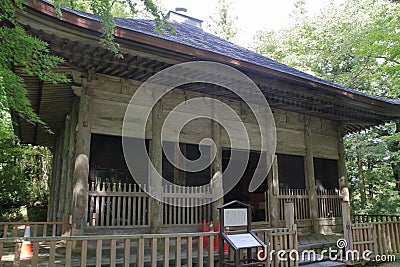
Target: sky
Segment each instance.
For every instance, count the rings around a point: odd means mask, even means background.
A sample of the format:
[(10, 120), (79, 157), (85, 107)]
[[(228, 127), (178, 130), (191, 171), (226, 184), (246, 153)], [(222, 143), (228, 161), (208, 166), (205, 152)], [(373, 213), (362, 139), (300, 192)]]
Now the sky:
[[(233, 13), (238, 18), (235, 24), (239, 29), (237, 37), (237, 43), (243, 45), (251, 43), (253, 35), (254, 36), (258, 30), (278, 30), (284, 27), (288, 22), (290, 18), (290, 14), (294, 7), (295, 0), (231, 0)], [(218, 0), (161, 0), (161, 5), (167, 10), (175, 10), (176, 7), (184, 7), (188, 9), (187, 15), (206, 21), (210, 19), (208, 18), (217, 12), (218, 8)], [(318, 12), (321, 9), (330, 1), (326, 0), (306, 0), (306, 7), (309, 12), (314, 13)]]

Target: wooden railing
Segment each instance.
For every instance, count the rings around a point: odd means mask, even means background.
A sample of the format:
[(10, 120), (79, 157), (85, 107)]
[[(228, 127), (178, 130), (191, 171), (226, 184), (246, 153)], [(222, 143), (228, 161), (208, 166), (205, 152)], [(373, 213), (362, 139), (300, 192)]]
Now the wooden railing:
[(57, 232), (64, 233), (64, 228), (65, 226), (63, 222), (32, 222), (26, 223), (28, 222), (0, 222), (0, 238), (15, 237), (24, 237), (25, 229), (27, 224), (29, 224), (31, 230), (30, 231), (31, 237), (40, 237), (53, 236), (57, 236)]
[[(289, 255), (291, 251), (298, 251), (297, 238), (297, 230), (295, 225), (294, 230), (290, 230), (286, 228), (265, 229), (259, 230), (254, 230), (255, 234), (267, 245), (267, 250), (270, 254), (267, 258), (268, 266), (275, 267), (286, 266), (284, 267), (294, 266), (298, 266), (298, 262), (290, 260)], [(285, 255), (283, 257), (286, 261), (278, 261), (278, 250), (285, 251)], [(280, 253), (280, 258), (282, 255)]]
[[(204, 233), (155, 234), (131, 235), (116, 235), (108, 236), (104, 235), (90, 236), (11, 238), (0, 239), (0, 258), (2, 264), (12, 263), (18, 266), (21, 262), (36, 266), (100, 266), (105, 265), (114, 266), (119, 265), (128, 266), (135, 262), (137, 267), (152, 266), (208, 266), (212, 267), (218, 264), (218, 252), (214, 251), (214, 240), (218, 233), (212, 232)], [(289, 251), (297, 248), (297, 232), (284, 229), (267, 229), (265, 230), (256, 230), (257, 235), (268, 245), (268, 251), (277, 251), (282, 250)], [(33, 248), (33, 257), (23, 260), (21, 254), (21, 244), (25, 241), (31, 241)], [(282, 266), (297, 266), (297, 262), (279, 262), (276, 253), (273, 253), (269, 266), (275, 267)], [(204, 247), (204, 238), (208, 239), (208, 248)], [(73, 249), (75, 245), (80, 246), (79, 250)]]
[(340, 196), (340, 192), (336, 190), (317, 190), (318, 206), (319, 218), (323, 218), (342, 217), (342, 197)]
[(141, 225), (146, 226), (149, 222), (149, 196), (142, 190), (141, 186), (135, 184), (97, 183), (99, 184), (91, 183), (89, 189), (89, 212), (90, 226), (134, 226)]
[[(210, 221), (212, 208), (211, 204), (212, 200), (212, 196), (210, 188), (204, 187), (183, 187), (171, 185), (163, 187), (163, 196), (164, 200), (163, 209), (163, 225), (186, 225), (201, 224), (203, 220)], [(165, 204), (170, 203), (172, 204)]]
[(280, 211), (280, 220), (285, 220), (285, 214), (284, 205), (285, 201), (292, 201), (294, 204), (294, 214), (295, 220), (299, 220), (310, 219), (309, 201), (309, 197), (307, 189), (279, 189), (279, 195), (278, 195)]
[[(147, 189), (147, 185), (104, 183), (97, 184), (93, 183), (89, 187), (88, 197), (89, 199), (89, 226), (104, 227), (116, 226), (120, 227), (129, 226), (149, 226), (149, 196), (143, 189)], [(163, 194), (164, 202), (169, 204), (163, 204), (163, 225), (186, 225), (201, 224), (203, 220), (211, 220), (211, 208), (212, 194), (210, 190), (204, 187), (193, 187), (163, 186)]]
[(377, 222), (400, 222), (400, 215), (367, 215), (359, 214), (355, 214), (351, 216), (352, 218), (352, 222), (354, 223), (358, 223)]
[(368, 223), (359, 223), (351, 225), (351, 234), (352, 238), (350, 248), (359, 252), (359, 255), (362, 255), (364, 251), (368, 250), (372, 252), (371, 257), (377, 256), (381, 257), (384, 256), (387, 261), (393, 261), (395, 256), (400, 256), (400, 222), (370, 222)]

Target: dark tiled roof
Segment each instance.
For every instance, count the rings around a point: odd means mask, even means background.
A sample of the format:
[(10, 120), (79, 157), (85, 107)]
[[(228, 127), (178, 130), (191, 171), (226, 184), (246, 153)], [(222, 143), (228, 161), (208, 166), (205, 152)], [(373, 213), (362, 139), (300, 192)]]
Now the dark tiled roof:
[[(164, 35), (160, 35), (154, 31), (155, 27), (155, 23), (151, 20), (123, 18), (115, 18), (115, 22), (118, 27), (156, 37), (162, 39), (192, 47), (198, 49), (218, 54), (266, 68), (270, 69), (318, 83), (343, 90), (354, 94), (363, 96), (393, 104), (400, 104), (400, 99), (397, 100), (384, 98), (367, 94), (329, 82), (298, 70), (264, 56), (248, 49), (241, 47), (200, 29), (186, 24), (172, 23), (175, 28), (175, 35), (164, 30)], [(99, 21), (98, 17), (92, 14), (71, 9), (65, 7), (65, 10), (80, 16)]]

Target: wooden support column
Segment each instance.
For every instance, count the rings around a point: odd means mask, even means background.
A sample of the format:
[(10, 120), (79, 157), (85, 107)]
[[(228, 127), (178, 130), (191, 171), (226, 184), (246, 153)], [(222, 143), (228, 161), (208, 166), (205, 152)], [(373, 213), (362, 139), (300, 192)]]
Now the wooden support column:
[(86, 226), (88, 213), (88, 186), (89, 164), (91, 133), (92, 96), (88, 88), (84, 88), (80, 95), (78, 117), (76, 129), (75, 158), (73, 176), (73, 185), (72, 204), (71, 208), (72, 214), (72, 235), (84, 235), (84, 227)]
[(70, 122), (70, 139), (69, 139), (67, 160), (68, 164), (67, 173), (67, 178), (65, 190), (66, 199), (65, 210), (63, 220), (68, 227), (64, 227), (65, 232), (62, 234), (67, 235), (71, 235), (71, 228), (68, 224), (69, 219), (69, 215), (72, 213), (71, 208), (72, 201), (73, 179), (73, 174), (74, 170), (72, 166), (74, 166), (75, 162), (75, 145), (77, 125), (78, 115), (78, 108), (79, 102), (78, 98), (75, 98), (72, 104), (72, 108)]
[(54, 204), (53, 202), (54, 208), (54, 221), (59, 221), (60, 219), (61, 214), (59, 210), (59, 203), (61, 200), (59, 197), (61, 189), (62, 190), (60, 186), (62, 177), (63, 149), (63, 143), (65, 135), (65, 129), (61, 129), (60, 134), (58, 145), (59, 145), (57, 168), (56, 172), (57, 172), (56, 176), (55, 187), (55, 191)]
[(216, 146), (215, 149), (216, 149), (215, 154), (215, 158), (211, 166), (211, 179), (215, 181), (211, 183), (214, 196), (223, 196), (214, 201), (212, 205), (212, 220), (214, 221), (214, 225), (217, 226), (217, 222), (219, 221), (219, 212), (216, 208), (224, 204), (224, 194), (222, 178), (222, 158), (221, 135), (221, 127), (217, 121), (213, 120), (211, 121), (212, 137)]
[[(162, 148), (161, 131), (163, 122), (162, 109), (162, 104), (160, 99), (154, 106), (152, 112), (152, 139), (150, 145), (150, 152), (149, 154), (151, 163), (152, 163), (155, 169), (154, 174), (150, 169), (149, 174), (149, 181), (150, 191), (152, 196), (158, 196), (158, 198), (162, 198), (162, 181), (160, 178), (162, 174)], [(150, 201), (150, 215), (149, 219), (150, 229), (151, 233), (160, 233), (162, 221), (162, 203), (158, 200), (151, 196)]]
[(313, 149), (311, 128), (310, 127), (311, 119), (308, 115), (305, 118), (305, 126), (304, 137), (306, 153), (305, 158), (305, 171), (306, 183), (309, 195), (309, 199), (310, 219), (312, 220), (313, 232), (315, 233), (319, 233), (318, 208), (318, 201), (316, 189), (315, 184), (314, 163), (313, 156)]
[(270, 227), (279, 227), (279, 221), (280, 217), (279, 212), (279, 201), (278, 197), (279, 193), (279, 183), (278, 162), (276, 154), (274, 157), (272, 168), (267, 177), (268, 188), (268, 192), (269, 218)]
[(66, 191), (66, 187), (68, 176), (67, 178), (68, 162), (68, 156), (70, 136), (71, 130), (70, 123), (70, 115), (66, 115), (64, 129), (64, 136), (62, 144), (62, 159), (61, 174), (60, 185), (59, 183), (60, 190), (58, 196), (57, 196), (59, 200), (58, 207), (58, 212), (57, 221), (61, 221), (64, 218), (65, 214), (65, 207), (67, 199)]
[[(344, 238), (347, 242), (347, 247), (346, 245), (344, 253), (349, 250), (353, 251), (353, 238), (351, 225), (352, 225), (351, 221), (350, 212), (350, 203), (347, 201), (342, 201), (342, 208), (343, 224), (344, 234)], [(354, 259), (347, 259), (349, 262), (350, 263)], [(349, 265), (353, 265), (354, 264), (349, 264)]]
[(60, 166), (59, 168), (61, 157), (60, 158), (61, 148), (61, 143), (62, 139), (60, 134), (56, 141), (55, 147), (53, 151), (52, 173), (50, 185), (50, 188), (49, 203), (47, 221), (56, 221), (57, 205), (58, 194), (59, 172)]
[(343, 199), (343, 201), (349, 202), (350, 204), (350, 198), (348, 184), (347, 177), (347, 173), (345, 157), (345, 150), (344, 146), (343, 139), (346, 133), (345, 126), (342, 122), (338, 126), (338, 159), (339, 157), (338, 163), (338, 167), (339, 183), (341, 195)]

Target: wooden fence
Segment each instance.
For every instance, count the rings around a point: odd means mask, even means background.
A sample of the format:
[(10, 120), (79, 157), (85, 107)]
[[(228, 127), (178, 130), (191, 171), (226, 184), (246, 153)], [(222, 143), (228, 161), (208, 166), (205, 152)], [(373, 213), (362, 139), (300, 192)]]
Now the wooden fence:
[(330, 218), (335, 217), (335, 218), (343, 216), (342, 215), (342, 197), (340, 196), (340, 192), (336, 190), (317, 190), (318, 207), (319, 217), (320, 218)]
[(279, 195), (278, 195), (280, 211), (280, 220), (285, 220), (285, 205), (284, 205), (286, 201), (292, 201), (294, 204), (294, 214), (295, 220), (301, 220), (310, 219), (309, 201), (309, 197), (308, 190), (304, 189), (279, 189)]
[(395, 259), (394, 257), (400, 255), (400, 222), (371, 222), (367, 223), (359, 223), (351, 225), (351, 235), (352, 239), (349, 248), (353, 250), (357, 250), (361, 256), (366, 249), (372, 252), (371, 258), (376, 256), (381, 257), (383, 256), (386, 257), (386, 261), (389, 261)]
[[(297, 238), (297, 232), (296, 225), (292, 231), (286, 228), (276, 229), (254, 230), (255, 234), (267, 245), (267, 250), (270, 254), (267, 258), (268, 266), (275, 267), (281, 267), (298, 266), (298, 261), (294, 261), (290, 260), (289, 255), (291, 251), (298, 251)], [(284, 254), (285, 261), (279, 261), (277, 253), (278, 254), (278, 250), (285, 251), (285, 256)]]
[(398, 215), (367, 215), (359, 214), (355, 214), (351, 216), (352, 218), (352, 222), (354, 223), (358, 223), (377, 222), (400, 222), (400, 216)]
[[(94, 227), (127, 226), (149, 226), (149, 208), (149, 195), (145, 192), (148, 185), (144, 185), (113, 183), (92, 183), (89, 187), (89, 225)], [(203, 220), (211, 220), (211, 205), (206, 203), (212, 203), (212, 193), (209, 189), (202, 187), (181, 187), (172, 185), (162, 187), (164, 202), (173, 204), (163, 204), (163, 225), (188, 225), (201, 224)]]
[[(218, 252), (214, 251), (214, 240), (218, 233), (214, 232), (204, 233), (155, 234), (131, 235), (116, 235), (108, 236), (104, 235), (88, 236), (12, 238), (0, 238), (0, 258), (2, 264), (29, 264), (34, 267), (43, 265), (50, 266), (100, 266), (105, 265), (114, 266), (119, 265), (128, 266), (135, 262), (137, 267), (152, 266), (207, 266), (212, 267), (218, 265)], [(297, 248), (297, 232), (286, 229), (267, 229), (265, 230), (257, 230), (257, 234), (268, 246), (268, 251), (290, 250)], [(31, 241), (33, 248), (33, 257), (25, 260), (21, 255), (21, 244), (25, 241)], [(273, 253), (269, 263), (270, 267), (297, 266), (296, 262), (278, 261), (276, 253)], [(204, 242), (206, 237), (209, 245), (205, 249)], [(73, 249), (76, 244), (81, 249)]]
[[(296, 221), (301, 220), (306, 220), (310, 219), (310, 212), (309, 193), (307, 189), (283, 189), (281, 188), (278, 195), (280, 211), (280, 220), (284, 220), (284, 214), (285, 216), (284, 207), (284, 203), (287, 201), (292, 201), (294, 204), (294, 215)], [(337, 190), (317, 190), (318, 212), (319, 218), (331, 218), (333, 217), (337, 218), (342, 217), (342, 205), (341, 207), (342, 198)]]
[[(163, 196), (164, 200), (163, 209), (163, 225), (188, 225), (201, 224), (203, 220), (210, 221), (211, 217), (212, 208), (211, 204), (212, 200), (212, 194), (210, 188), (202, 187), (183, 187), (172, 185), (163, 187)], [(170, 203), (172, 204), (165, 204)]]
[[(53, 236), (57, 236), (58, 228), (62, 234), (65, 226), (63, 222), (29, 222), (32, 237), (40, 237)], [(0, 222), (0, 238), (15, 237), (24, 237), (25, 230), (27, 222)]]

